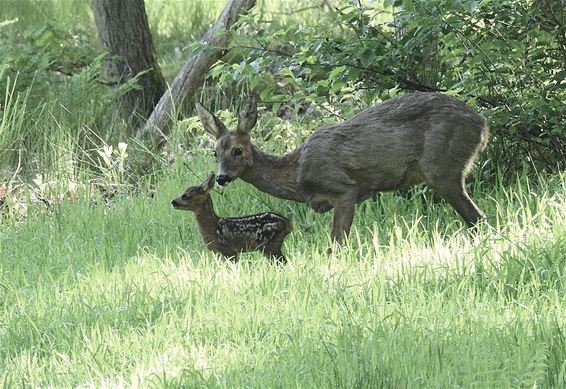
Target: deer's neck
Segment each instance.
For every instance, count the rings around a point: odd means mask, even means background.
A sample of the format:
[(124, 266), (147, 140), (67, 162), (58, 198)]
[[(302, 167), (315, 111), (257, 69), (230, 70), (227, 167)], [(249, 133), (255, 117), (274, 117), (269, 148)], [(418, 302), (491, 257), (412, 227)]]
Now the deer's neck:
[(206, 244), (210, 244), (216, 240), (216, 230), (218, 226), (219, 218), (216, 214), (214, 210), (211, 197), (209, 197), (207, 202), (205, 206), (198, 210), (194, 211), (195, 217), (199, 231), (202, 237)]
[(297, 177), (299, 164), (299, 159), (302, 147), (282, 156), (273, 156), (265, 153), (255, 146), (252, 147), (254, 162), (252, 167), (248, 168), (240, 178), (253, 185), (260, 190), (276, 197), (301, 202), (305, 202), (305, 198), (304, 193), (299, 189)]

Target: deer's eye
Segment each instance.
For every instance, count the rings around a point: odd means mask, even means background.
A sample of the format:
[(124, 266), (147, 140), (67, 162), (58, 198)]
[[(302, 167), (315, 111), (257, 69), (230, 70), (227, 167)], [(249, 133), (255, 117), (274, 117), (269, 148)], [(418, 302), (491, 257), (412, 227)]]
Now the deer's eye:
[(240, 156), (244, 153), (243, 152), (242, 148), (238, 147), (239, 148), (235, 148), (233, 153), (235, 157)]
[(213, 151), (213, 155), (216, 160), (217, 157), (217, 152), (215, 151)]

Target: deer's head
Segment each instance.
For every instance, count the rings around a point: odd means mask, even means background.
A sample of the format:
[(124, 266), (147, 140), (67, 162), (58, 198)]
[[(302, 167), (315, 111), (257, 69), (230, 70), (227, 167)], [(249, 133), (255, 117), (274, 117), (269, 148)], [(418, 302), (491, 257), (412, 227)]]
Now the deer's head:
[(251, 98), (246, 104), (240, 113), (238, 124), (235, 130), (230, 131), (215, 115), (198, 103), (196, 105), (196, 109), (200, 119), (206, 131), (214, 137), (217, 141), (215, 147), (215, 156), (218, 164), (217, 177), (216, 179), (219, 184), (224, 186), (239, 177), (249, 168), (253, 165), (252, 144), (250, 140), (250, 131), (256, 123), (257, 119), (257, 109), (255, 99)]
[(209, 198), (209, 192), (214, 186), (214, 182), (215, 176), (212, 172), (201, 185), (187, 188), (181, 196), (170, 202), (173, 208), (180, 210), (194, 211), (205, 206)]

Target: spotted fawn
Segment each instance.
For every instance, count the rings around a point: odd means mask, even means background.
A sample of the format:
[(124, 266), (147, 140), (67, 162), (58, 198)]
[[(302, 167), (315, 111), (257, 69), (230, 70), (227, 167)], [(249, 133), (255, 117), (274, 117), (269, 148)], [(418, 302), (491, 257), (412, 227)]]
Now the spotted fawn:
[(171, 204), (174, 209), (192, 211), (195, 215), (196, 222), (202, 238), (209, 249), (236, 262), (239, 254), (243, 252), (260, 251), (268, 258), (279, 264), (285, 264), (287, 261), (281, 250), (284, 239), (292, 231), (292, 224), (290, 220), (276, 213), (264, 213), (241, 217), (221, 218), (214, 211), (210, 191), (214, 186), (215, 176), (212, 172), (201, 185), (189, 187), (181, 196), (173, 200)]

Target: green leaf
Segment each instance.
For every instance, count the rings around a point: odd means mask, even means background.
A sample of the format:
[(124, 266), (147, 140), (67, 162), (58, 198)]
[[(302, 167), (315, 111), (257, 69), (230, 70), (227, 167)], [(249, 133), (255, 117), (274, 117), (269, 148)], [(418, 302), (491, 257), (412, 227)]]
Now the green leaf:
[(313, 56), (315, 55), (311, 55), (306, 58), (306, 63), (311, 64), (315, 64), (317, 61), (315, 57)]
[(272, 87), (267, 87), (263, 89), (262, 89), (260, 93), (260, 99), (264, 101), (269, 101), (271, 98), (272, 93), (274, 90), (274, 88)]
[(338, 74), (340, 74), (344, 72), (346, 68), (346, 66), (340, 66), (335, 68), (329, 73), (328, 78), (329, 80), (333, 80)]
[(478, 1), (476, 0), (471, 0), (470, 3), (470, 13), (472, 14), (476, 13), (476, 11), (478, 7)]
[(226, 64), (221, 62), (217, 62), (212, 68), (210, 72), (210, 76), (213, 78), (218, 78), (218, 77), (224, 70), (226, 66)]
[(361, 53), (360, 58), (361, 65), (367, 68), (370, 64), (371, 65), (374, 59), (374, 50), (367, 48)]

